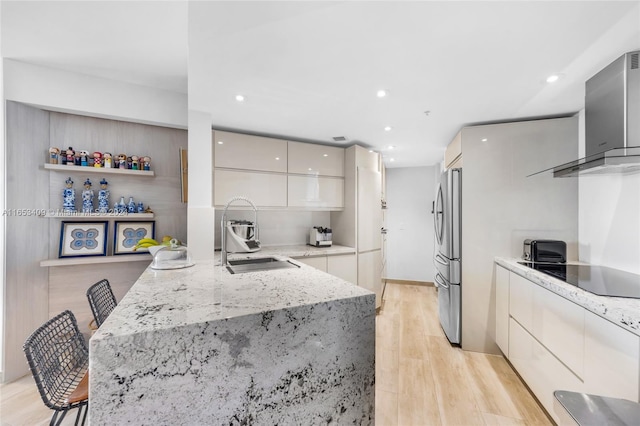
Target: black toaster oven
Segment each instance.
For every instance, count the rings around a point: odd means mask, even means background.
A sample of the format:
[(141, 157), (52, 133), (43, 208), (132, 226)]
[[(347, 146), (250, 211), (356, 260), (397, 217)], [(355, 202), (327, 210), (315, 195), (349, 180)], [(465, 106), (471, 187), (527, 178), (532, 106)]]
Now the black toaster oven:
[(537, 262), (564, 263), (566, 260), (566, 244), (564, 241), (556, 240), (547, 240), (528, 239), (524, 240), (523, 259), (528, 261)]

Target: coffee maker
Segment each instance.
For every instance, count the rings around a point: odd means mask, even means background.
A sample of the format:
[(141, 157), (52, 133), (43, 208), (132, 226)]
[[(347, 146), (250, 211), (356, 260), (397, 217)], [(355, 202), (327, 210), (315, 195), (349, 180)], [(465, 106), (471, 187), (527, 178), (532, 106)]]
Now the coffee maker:
[(256, 226), (255, 222), (244, 220), (228, 220), (226, 223), (226, 251), (232, 253), (240, 253), (255, 252), (260, 250), (260, 243), (256, 238)]

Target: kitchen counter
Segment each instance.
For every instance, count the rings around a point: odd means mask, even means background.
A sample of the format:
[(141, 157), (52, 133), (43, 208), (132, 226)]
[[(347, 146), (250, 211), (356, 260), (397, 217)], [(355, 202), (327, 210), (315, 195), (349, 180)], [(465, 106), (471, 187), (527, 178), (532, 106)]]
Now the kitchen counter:
[(596, 295), (560, 280), (518, 263), (522, 259), (515, 259), (496, 257), (495, 262), (509, 270), (557, 294), (614, 323), (635, 334), (640, 336), (640, 299), (602, 296)]
[[(201, 261), (191, 268), (157, 271), (148, 267), (90, 341), (90, 423), (95, 424), (252, 424), (307, 424), (323, 422), (352, 423), (374, 423), (375, 294), (299, 262), (300, 268), (232, 274), (219, 265), (218, 255), (215, 261)], [(265, 249), (252, 255), (261, 256), (274, 254)]]
[[(255, 253), (250, 253), (253, 255), (281, 255), (295, 258), (304, 257), (329, 256), (347, 254), (355, 254), (355, 249), (356, 248), (338, 245), (333, 245), (329, 247), (318, 247), (306, 245), (287, 245), (283, 246), (263, 246), (260, 251)], [(233, 255), (229, 254), (230, 258)], [(240, 254), (233, 254), (235, 256)]]

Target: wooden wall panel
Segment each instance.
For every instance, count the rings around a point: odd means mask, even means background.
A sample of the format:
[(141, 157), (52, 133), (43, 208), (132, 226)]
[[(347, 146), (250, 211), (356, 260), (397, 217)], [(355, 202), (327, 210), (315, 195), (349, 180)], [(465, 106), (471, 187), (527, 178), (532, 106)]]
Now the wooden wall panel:
[[(39, 267), (39, 262), (48, 256), (48, 220), (33, 216), (6, 216), (6, 236), (4, 312), (4, 351), (3, 382), (9, 382), (28, 373), (28, 367), (22, 346), (27, 337), (38, 327), (49, 319), (48, 310), (48, 273), (46, 269)], [(7, 102), (6, 109), (6, 208), (10, 211), (14, 209), (46, 209), (49, 203), (49, 195), (46, 190), (48, 186), (49, 173), (41, 167), (46, 158), (49, 145), (49, 115), (44, 111), (14, 102)]]

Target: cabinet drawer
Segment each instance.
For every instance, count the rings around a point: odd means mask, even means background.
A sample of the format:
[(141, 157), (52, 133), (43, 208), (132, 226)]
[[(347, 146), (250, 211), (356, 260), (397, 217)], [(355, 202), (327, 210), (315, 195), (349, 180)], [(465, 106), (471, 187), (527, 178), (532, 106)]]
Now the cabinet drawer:
[(340, 178), (321, 177), (311, 176), (288, 176), (288, 207), (334, 208), (344, 208), (344, 179)]
[(584, 370), (586, 390), (587, 393), (627, 399), (639, 402), (640, 370), (639, 362), (640, 356), (640, 337), (586, 310), (585, 315), (585, 366)]
[(496, 303), (496, 343), (505, 356), (509, 359), (508, 346), (508, 341), (509, 337), (508, 333), (509, 327), (509, 288), (510, 272), (506, 269), (500, 266), (496, 265), (495, 285)]
[(305, 257), (293, 258), (297, 261), (305, 264), (320, 270), (327, 273), (327, 256), (318, 256), (316, 257)]
[(584, 386), (581, 380), (575, 375), (515, 321), (511, 318), (509, 328), (509, 360), (545, 408), (557, 423), (560, 419), (554, 411), (554, 399), (553, 392), (558, 389), (580, 392), (584, 392)]
[(271, 138), (242, 134), (220, 131), (214, 131), (215, 167), (262, 171), (280, 172), (287, 173), (287, 141)]
[(332, 147), (321, 145), (288, 141), (288, 172), (291, 173), (344, 177), (344, 148)]
[(239, 196), (246, 196), (255, 203), (258, 207), (286, 207), (287, 199), (287, 179), (286, 175), (242, 171), (220, 170), (215, 170), (214, 175), (214, 198), (216, 206), (224, 206), (232, 197)]
[(510, 272), (509, 289), (509, 308), (510, 316), (520, 323), (526, 330), (533, 330), (533, 296), (534, 284), (519, 275)]

